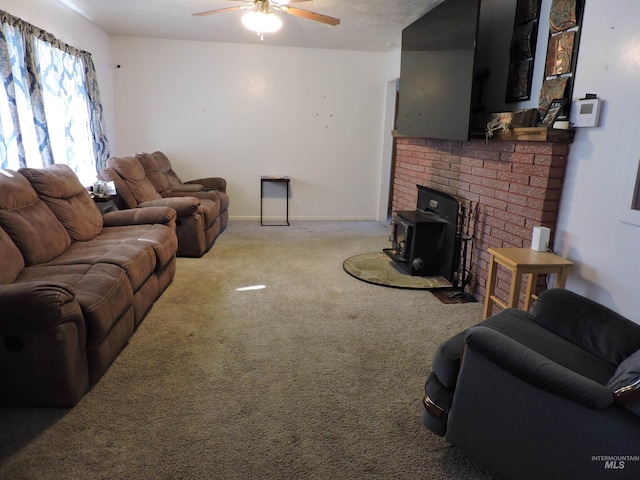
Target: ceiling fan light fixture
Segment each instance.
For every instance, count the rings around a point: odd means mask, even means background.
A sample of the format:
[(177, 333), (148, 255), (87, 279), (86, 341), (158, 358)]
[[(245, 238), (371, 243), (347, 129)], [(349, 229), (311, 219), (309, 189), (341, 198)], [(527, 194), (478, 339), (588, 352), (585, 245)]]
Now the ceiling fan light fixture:
[(272, 12), (252, 11), (245, 13), (242, 17), (242, 22), (247, 29), (257, 32), (258, 34), (267, 33), (273, 33), (279, 30), (283, 24), (281, 19)]

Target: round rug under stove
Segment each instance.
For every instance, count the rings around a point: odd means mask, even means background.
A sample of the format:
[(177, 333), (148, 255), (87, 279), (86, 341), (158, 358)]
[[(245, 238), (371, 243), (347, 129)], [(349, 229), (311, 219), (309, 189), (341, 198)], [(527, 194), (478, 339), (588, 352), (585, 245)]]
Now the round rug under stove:
[(411, 289), (428, 289), (451, 288), (452, 284), (443, 277), (439, 276), (428, 277), (416, 276), (412, 276), (407, 273), (402, 272), (391, 259), (383, 252), (372, 252), (353, 256), (344, 260), (343, 267), (346, 272), (357, 279), (370, 283), (389, 287)]

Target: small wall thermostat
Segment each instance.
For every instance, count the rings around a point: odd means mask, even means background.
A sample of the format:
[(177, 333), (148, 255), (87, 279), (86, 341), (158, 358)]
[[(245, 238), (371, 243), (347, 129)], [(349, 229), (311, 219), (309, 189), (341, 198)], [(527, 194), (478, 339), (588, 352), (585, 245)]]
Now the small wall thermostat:
[(572, 102), (571, 106), (570, 121), (570, 125), (574, 127), (595, 127), (599, 125), (601, 109), (601, 100), (597, 98), (587, 98)]

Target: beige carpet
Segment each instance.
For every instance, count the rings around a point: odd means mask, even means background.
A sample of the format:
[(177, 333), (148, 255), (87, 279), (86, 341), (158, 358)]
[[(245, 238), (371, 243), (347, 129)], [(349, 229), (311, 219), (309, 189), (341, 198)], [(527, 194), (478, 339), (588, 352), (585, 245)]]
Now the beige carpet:
[(224, 232), (210, 253), (200, 259), (179, 259), (175, 280), (153, 308), (127, 346), (101, 380), (75, 408), (68, 410), (26, 409), (0, 409), (0, 479), (491, 479), (491, 474), (421, 425), (421, 396), (432, 353), (440, 342), (482, 318), (480, 304), (443, 305), (427, 291), (390, 289), (358, 281), (341, 269), (345, 257), (387, 247), (388, 225), (373, 222), (343, 223), (294, 223), (289, 227), (261, 227), (258, 222), (235, 222)]

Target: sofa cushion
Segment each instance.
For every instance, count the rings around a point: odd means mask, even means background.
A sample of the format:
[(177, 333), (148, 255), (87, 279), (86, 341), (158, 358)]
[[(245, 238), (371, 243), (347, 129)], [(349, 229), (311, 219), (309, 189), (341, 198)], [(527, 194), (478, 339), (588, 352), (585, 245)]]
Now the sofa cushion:
[(27, 179), (20, 173), (8, 170), (2, 170), (0, 176), (0, 224), (22, 253), (26, 266), (34, 265), (47, 262), (63, 253), (71, 245), (71, 240), (66, 230), (53, 213), (39, 197)]
[(142, 165), (135, 156), (128, 157), (113, 157), (108, 160), (107, 166), (114, 169), (120, 176), (126, 184), (138, 203), (145, 202), (161, 198), (161, 196), (156, 190), (153, 185), (145, 175), (145, 171)]
[(168, 184), (168, 189), (180, 186), (183, 182), (175, 172), (172, 167), (171, 163), (166, 154), (160, 151), (156, 151), (151, 154), (156, 160), (159, 172), (164, 176)]
[(139, 225), (106, 227), (100, 236), (93, 241), (108, 244), (120, 243), (125, 239), (136, 239), (149, 244), (153, 249), (155, 253), (157, 262), (157, 266), (163, 268), (171, 262), (175, 256), (178, 245), (177, 237), (171, 229), (159, 224), (145, 224)]
[(147, 242), (133, 241), (129, 238), (121, 238), (120, 240), (108, 243), (93, 240), (89, 242), (77, 242), (72, 244), (66, 252), (48, 263), (52, 265), (75, 265), (80, 264), (89, 265), (103, 263), (116, 265), (125, 270), (135, 293), (154, 272), (156, 265), (156, 256), (154, 250)]
[(137, 208), (138, 202), (129, 188), (127, 183), (123, 179), (113, 168), (105, 168), (100, 171), (98, 177), (99, 179), (107, 182), (113, 182), (117, 192), (117, 196), (115, 202), (118, 208), (122, 210)]
[(13, 283), (25, 266), (24, 260), (20, 251), (4, 230), (0, 227), (0, 285), (4, 285)]
[(169, 189), (169, 183), (167, 179), (160, 170), (156, 159), (153, 155), (146, 153), (140, 153), (135, 155), (143, 167), (146, 176), (155, 188), (157, 192), (161, 193)]
[(42, 169), (23, 168), (19, 170), (30, 182), (32, 186), (39, 196), (53, 212), (66, 229), (72, 241), (87, 241), (95, 237), (101, 232), (103, 225), (102, 215), (73, 171), (66, 165), (59, 164)]

